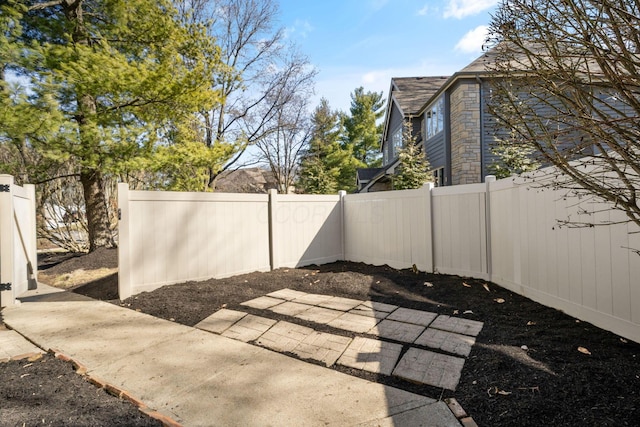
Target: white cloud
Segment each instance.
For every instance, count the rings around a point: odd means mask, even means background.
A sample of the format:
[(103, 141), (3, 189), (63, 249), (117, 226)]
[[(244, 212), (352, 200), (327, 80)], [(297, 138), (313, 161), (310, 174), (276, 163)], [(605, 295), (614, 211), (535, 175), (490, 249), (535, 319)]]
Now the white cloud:
[(489, 29), (487, 25), (481, 25), (466, 33), (460, 40), (456, 45), (454, 49), (461, 52), (466, 53), (478, 53), (482, 51), (482, 47), (487, 37)]
[(424, 7), (417, 11), (417, 15), (422, 16), (426, 16), (429, 11), (429, 5), (427, 4), (425, 4)]
[(289, 27), (285, 28), (285, 38), (292, 37), (295, 33), (301, 38), (306, 38), (310, 32), (314, 31), (315, 28), (307, 21), (305, 20), (296, 19), (293, 25)]
[(498, 0), (449, 0), (444, 12), (444, 18), (449, 18), (451, 17), (461, 19), (467, 16), (474, 15), (479, 13), (494, 6), (498, 3)]

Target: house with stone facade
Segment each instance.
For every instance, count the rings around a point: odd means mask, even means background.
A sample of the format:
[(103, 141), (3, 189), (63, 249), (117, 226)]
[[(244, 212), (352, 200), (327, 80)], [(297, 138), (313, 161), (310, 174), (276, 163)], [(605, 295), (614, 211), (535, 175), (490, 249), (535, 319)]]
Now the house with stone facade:
[(497, 159), (491, 150), (495, 130), (492, 124), (492, 119), (487, 112), (486, 101), (489, 90), (488, 80), (491, 76), (485, 70), (487, 58), (486, 54), (451, 76), (396, 78), (391, 80), (385, 116), (381, 148), (383, 156), (383, 164), (381, 168), (358, 170), (358, 192), (392, 190), (391, 178), (399, 165), (398, 152), (403, 143), (402, 137), (403, 123), (409, 121), (412, 125), (413, 133), (424, 146), (426, 155), (434, 174), (434, 181), (437, 186), (476, 183), (482, 182), (488, 173), (488, 166)]

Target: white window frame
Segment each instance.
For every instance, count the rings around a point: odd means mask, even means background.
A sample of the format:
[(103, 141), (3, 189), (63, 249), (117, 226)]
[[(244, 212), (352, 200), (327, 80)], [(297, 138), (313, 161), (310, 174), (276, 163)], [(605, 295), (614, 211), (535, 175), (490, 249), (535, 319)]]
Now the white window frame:
[(425, 119), (424, 117), (425, 127), (425, 140), (429, 139), (437, 135), (444, 130), (444, 97), (441, 95), (431, 106), (425, 113)]
[(402, 126), (401, 126), (393, 132), (391, 140), (392, 142), (393, 155), (392, 157), (394, 158), (398, 156), (399, 150), (403, 147), (403, 143)]

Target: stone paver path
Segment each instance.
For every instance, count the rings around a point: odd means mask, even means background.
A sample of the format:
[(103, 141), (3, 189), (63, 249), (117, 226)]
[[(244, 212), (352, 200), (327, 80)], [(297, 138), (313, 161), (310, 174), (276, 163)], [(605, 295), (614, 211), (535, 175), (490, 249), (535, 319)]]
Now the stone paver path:
[(222, 309), (205, 319), (195, 327), (246, 342), (252, 342), (275, 351), (291, 353), (301, 358), (319, 361), (328, 366), (336, 364), (379, 374), (392, 375), (411, 381), (454, 390), (458, 384), (465, 359), (470, 353), (476, 337), (484, 326), (482, 322), (402, 307), (390, 304), (309, 293), (287, 289), (280, 290), (245, 302), (240, 305), (260, 310), (265, 310), (342, 330), (369, 335), (352, 338), (341, 335), (316, 331), (312, 328), (285, 321), (279, 321), (234, 310)]

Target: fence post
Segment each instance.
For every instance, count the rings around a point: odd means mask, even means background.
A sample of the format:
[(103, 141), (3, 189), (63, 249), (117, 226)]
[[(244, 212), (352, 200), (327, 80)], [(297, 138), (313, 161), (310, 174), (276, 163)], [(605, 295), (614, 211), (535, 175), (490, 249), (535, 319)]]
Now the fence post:
[(340, 190), (338, 194), (340, 198), (341, 220), (341, 261), (345, 261), (345, 240), (346, 236), (345, 229), (345, 201), (346, 191)]
[(486, 247), (486, 254), (487, 270), (488, 280), (492, 282), (492, 262), (491, 221), (491, 183), (496, 182), (496, 177), (492, 175), (489, 175), (485, 177), (486, 190), (485, 201), (485, 215)]
[(13, 265), (14, 259), (13, 248), (14, 250), (13, 213), (13, 188), (14, 180), (13, 176), (7, 175), (0, 175), (0, 285), (0, 307), (9, 306), (15, 302), (13, 290), (9, 289), (3, 290), (4, 286), (11, 286), (15, 280), (13, 276), (14, 270)]
[(37, 289), (38, 268), (37, 267), (37, 238), (36, 197), (35, 184), (25, 184), (24, 187), (28, 195), (29, 203), (29, 219), (28, 223), (29, 231), (27, 239), (25, 243), (28, 247), (28, 259), (32, 264), (31, 276), (28, 281), (28, 290)]
[(131, 258), (130, 231), (129, 186), (127, 183), (118, 183), (117, 191), (118, 217), (118, 293), (120, 300), (124, 300), (132, 295), (131, 270), (130, 262)]
[(276, 250), (277, 252), (278, 244), (276, 231), (277, 215), (277, 197), (278, 193), (276, 189), (270, 189), (268, 193), (269, 195), (268, 205), (269, 239), (269, 247), (270, 269), (274, 270), (278, 268)]
[(435, 183), (429, 182), (424, 184), (422, 188), (424, 192), (425, 203), (426, 205), (424, 214), (427, 222), (425, 230), (426, 234), (425, 238), (426, 240), (426, 257), (425, 261), (426, 263), (425, 267), (427, 272), (433, 273), (435, 264), (434, 259), (433, 217), (432, 206), (432, 191)]

